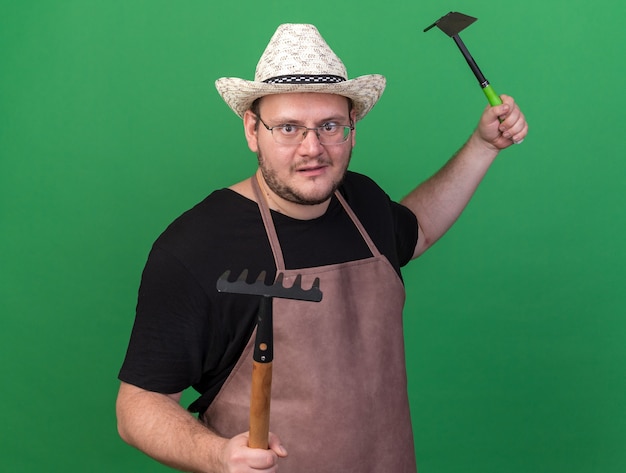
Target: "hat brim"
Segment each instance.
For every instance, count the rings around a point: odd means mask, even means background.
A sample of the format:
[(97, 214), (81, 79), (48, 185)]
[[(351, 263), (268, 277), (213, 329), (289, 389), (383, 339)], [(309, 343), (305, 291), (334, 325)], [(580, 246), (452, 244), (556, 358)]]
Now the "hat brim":
[(385, 77), (378, 74), (371, 74), (336, 83), (310, 84), (291, 83), (271, 84), (246, 80), (238, 78), (221, 78), (215, 81), (215, 85), (219, 93), (228, 106), (241, 118), (256, 99), (268, 95), (288, 93), (323, 93), (341, 95), (352, 100), (356, 116), (356, 121), (361, 120), (375, 105), (384, 91), (386, 83)]

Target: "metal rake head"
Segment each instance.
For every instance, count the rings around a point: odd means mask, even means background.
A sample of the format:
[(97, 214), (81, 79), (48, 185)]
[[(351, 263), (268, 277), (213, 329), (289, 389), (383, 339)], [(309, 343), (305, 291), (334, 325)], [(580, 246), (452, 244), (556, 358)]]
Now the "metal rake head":
[(217, 281), (216, 288), (220, 292), (254, 295), (260, 295), (266, 297), (274, 297), (288, 299), (317, 302), (321, 301), (323, 294), (319, 288), (320, 282), (319, 278), (315, 279), (311, 288), (306, 290), (302, 288), (302, 276), (298, 274), (291, 287), (284, 287), (284, 273), (279, 273), (274, 283), (269, 285), (265, 283), (266, 272), (262, 271), (253, 283), (247, 283), (248, 270), (244, 269), (235, 281), (230, 281), (231, 270), (225, 271)]

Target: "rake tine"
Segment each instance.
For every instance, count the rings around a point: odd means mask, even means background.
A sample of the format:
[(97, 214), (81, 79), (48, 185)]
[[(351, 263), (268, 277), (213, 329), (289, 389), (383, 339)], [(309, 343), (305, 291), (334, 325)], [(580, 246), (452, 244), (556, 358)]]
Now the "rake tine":
[(297, 288), (301, 289), (302, 287), (302, 278), (301, 274), (298, 274), (296, 277), (292, 286), (292, 288)]
[(320, 285), (320, 281), (319, 277), (316, 277), (314, 281), (311, 289), (319, 290)]
[(319, 278), (316, 278), (311, 288), (307, 289), (302, 289), (302, 275), (298, 274), (290, 288), (284, 286), (284, 273), (279, 273), (274, 283), (269, 285), (265, 283), (266, 272), (262, 271), (253, 283), (247, 283), (248, 270), (244, 269), (235, 281), (229, 281), (231, 274), (230, 270), (225, 271), (220, 277), (217, 282), (216, 287), (219, 292), (223, 292), (252, 295), (259, 295), (267, 297), (274, 297), (299, 300), (319, 302), (322, 297), (322, 293), (319, 288)]

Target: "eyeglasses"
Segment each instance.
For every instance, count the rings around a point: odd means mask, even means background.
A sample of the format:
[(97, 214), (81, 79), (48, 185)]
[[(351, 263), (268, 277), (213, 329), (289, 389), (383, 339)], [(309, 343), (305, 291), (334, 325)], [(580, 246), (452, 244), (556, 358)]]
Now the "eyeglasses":
[(302, 143), (306, 137), (309, 131), (314, 131), (321, 145), (336, 145), (346, 142), (354, 128), (353, 123), (349, 126), (341, 125), (331, 122), (326, 123), (318, 127), (307, 127), (300, 125), (285, 124), (269, 127), (262, 119), (260, 115), (256, 115), (266, 129), (271, 133), (276, 143), (286, 145), (298, 145)]

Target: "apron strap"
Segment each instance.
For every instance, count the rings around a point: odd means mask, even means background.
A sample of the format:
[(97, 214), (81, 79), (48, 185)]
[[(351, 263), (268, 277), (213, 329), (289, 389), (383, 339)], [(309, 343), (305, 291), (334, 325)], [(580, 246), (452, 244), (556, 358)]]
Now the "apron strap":
[(355, 225), (366, 243), (369, 249), (372, 253), (375, 258), (381, 255), (378, 249), (373, 242), (369, 235), (360, 221), (345, 199), (339, 191), (335, 191), (335, 195), (343, 207), (344, 209)]
[[(265, 229), (267, 234), (278, 271), (284, 271), (285, 267), (283, 253), (277, 235), (268, 204), (260, 188), (257, 173), (251, 179), (253, 189), (257, 199)], [(378, 249), (360, 221), (345, 199), (337, 189), (334, 194), (354, 224), (364, 240), (373, 256), (377, 257), (381, 255)]]
[(277, 272), (281, 272), (285, 270), (284, 258), (277, 235), (275, 227), (272, 220), (270, 210), (264, 195), (261, 191), (258, 179), (258, 174), (255, 174), (251, 179), (253, 189), (257, 199), (265, 229), (267, 234), (274, 258), (277, 270)]

